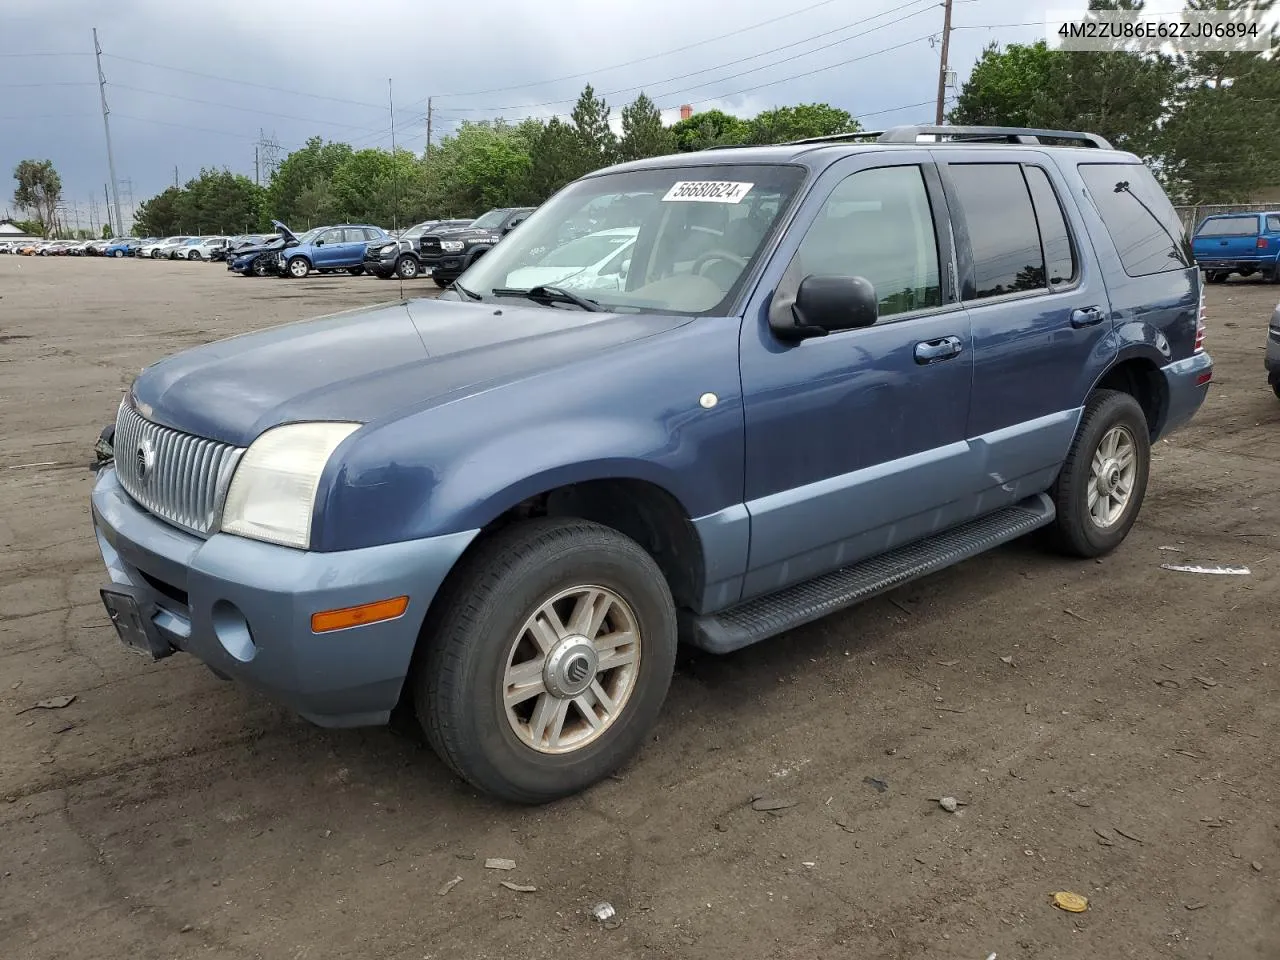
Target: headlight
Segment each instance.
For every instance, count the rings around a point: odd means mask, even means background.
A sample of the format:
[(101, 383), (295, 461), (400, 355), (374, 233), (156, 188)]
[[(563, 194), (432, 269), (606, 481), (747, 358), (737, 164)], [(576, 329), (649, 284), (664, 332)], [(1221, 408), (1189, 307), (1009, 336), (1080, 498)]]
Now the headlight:
[(252, 443), (235, 470), (226, 498), (221, 526), (222, 532), (303, 549), (309, 548), (313, 509), (321, 475), (332, 453), (345, 438), (359, 428), (360, 424), (341, 422), (314, 422), (280, 426), (265, 432)]
[(380, 254), (386, 254), (395, 252), (398, 248), (398, 243), (389, 243), (382, 246), (379, 251)]
[(452, 253), (461, 252), (465, 246), (465, 242), (460, 240), (445, 240), (441, 242), (441, 250)]

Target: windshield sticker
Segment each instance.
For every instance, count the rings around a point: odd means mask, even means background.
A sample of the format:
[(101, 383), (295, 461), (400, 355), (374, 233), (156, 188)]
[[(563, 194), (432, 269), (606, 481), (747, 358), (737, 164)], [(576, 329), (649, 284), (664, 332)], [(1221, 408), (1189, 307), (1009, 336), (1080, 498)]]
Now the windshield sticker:
[(717, 181), (680, 181), (674, 183), (662, 199), (665, 202), (707, 202), (737, 204), (745, 197), (754, 184), (747, 182)]

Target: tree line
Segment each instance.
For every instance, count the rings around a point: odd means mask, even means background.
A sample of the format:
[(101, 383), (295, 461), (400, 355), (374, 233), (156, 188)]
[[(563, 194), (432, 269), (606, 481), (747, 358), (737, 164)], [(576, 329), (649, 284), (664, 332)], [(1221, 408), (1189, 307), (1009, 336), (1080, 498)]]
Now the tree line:
[(610, 105), (587, 85), (568, 119), (465, 122), (422, 155), (405, 150), (355, 149), (348, 144), (314, 137), (284, 158), (264, 187), (226, 170), (205, 170), (181, 187), (171, 187), (139, 206), (133, 232), (138, 235), (264, 231), (275, 218), (297, 229), (333, 222), (365, 222), (386, 226), (411, 224), (424, 219), (475, 216), (492, 207), (538, 205), (568, 182), (611, 163), (729, 144), (765, 144), (806, 137), (857, 131), (860, 127), (848, 112), (825, 104), (803, 104), (772, 109), (746, 120), (715, 110), (699, 113), (666, 127), (655, 103), (643, 93), (620, 110), (621, 135), (612, 131)]

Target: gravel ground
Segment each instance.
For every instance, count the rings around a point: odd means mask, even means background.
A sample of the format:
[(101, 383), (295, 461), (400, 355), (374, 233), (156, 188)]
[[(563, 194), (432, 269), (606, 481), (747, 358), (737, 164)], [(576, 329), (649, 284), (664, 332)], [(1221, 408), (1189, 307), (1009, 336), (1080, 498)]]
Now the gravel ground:
[[(0, 955), (13, 958), (564, 958), (568, 957), (899, 958), (1275, 958), (1280, 940), (1280, 848), (1276, 732), (1279, 727), (1280, 407), (1261, 371), (1266, 321), (1280, 288), (1241, 282), (1210, 288), (1208, 345), (1217, 362), (1216, 383), (1197, 421), (1156, 448), (1150, 492), (1137, 526), (1121, 550), (1099, 562), (1068, 562), (1021, 542), (729, 658), (684, 657), (655, 738), (623, 774), (582, 795), (541, 809), (513, 809), (474, 795), (418, 744), (385, 730), (317, 730), (179, 655), (154, 665), (126, 652), (113, 636), (95, 591), (104, 577), (87, 514), (92, 443), (140, 366), (194, 343), (398, 296), (398, 285), (365, 277), (319, 277), (300, 282), (240, 279), (210, 264), (0, 257), (0, 900)], [(1161, 570), (1164, 561), (1247, 564), (1251, 576), (1205, 576)], [(1067, 914), (1050, 904), (1057, 890), (1087, 895), (1088, 912)], [(601, 898), (617, 907), (617, 922), (604, 926), (586, 913)], [(766, 813), (750, 807), (756, 795), (794, 805)], [(489, 856), (515, 859), (512, 872), (484, 868)], [(64, 709), (28, 709), (58, 696), (76, 698)], [(949, 814), (932, 800), (946, 794), (964, 804)], [(500, 880), (536, 886), (535, 892), (512, 892)]]

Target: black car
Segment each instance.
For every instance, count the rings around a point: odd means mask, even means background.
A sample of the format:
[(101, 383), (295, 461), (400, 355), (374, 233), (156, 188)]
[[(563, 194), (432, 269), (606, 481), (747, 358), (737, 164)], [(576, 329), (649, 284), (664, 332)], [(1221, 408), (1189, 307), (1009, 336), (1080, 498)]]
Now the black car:
[(274, 219), (272, 223), (280, 233), (266, 237), (261, 243), (252, 243), (230, 252), (226, 255), (227, 269), (245, 276), (262, 277), (279, 275), (279, 257), (280, 251), (311, 239), (319, 231), (315, 229), (309, 231), (300, 238), (296, 235), (284, 224)]
[(363, 264), (366, 271), (383, 279), (399, 278), (407, 280), (416, 278), (422, 271), (422, 264), (419, 258), (418, 244), (422, 236), (429, 231), (433, 233), (467, 227), (473, 223), (471, 219), (455, 220), (428, 220), (405, 229), (390, 242), (370, 243), (366, 248)]
[(537, 208), (531, 207), (513, 207), (490, 210), (467, 226), (450, 230), (433, 231), (423, 235), (419, 245), (419, 258), (423, 272), (428, 272), (437, 286), (446, 287), (465, 271), (473, 261), (490, 249), (504, 236), (527, 218)]

